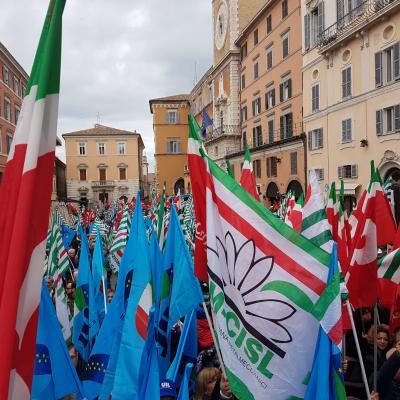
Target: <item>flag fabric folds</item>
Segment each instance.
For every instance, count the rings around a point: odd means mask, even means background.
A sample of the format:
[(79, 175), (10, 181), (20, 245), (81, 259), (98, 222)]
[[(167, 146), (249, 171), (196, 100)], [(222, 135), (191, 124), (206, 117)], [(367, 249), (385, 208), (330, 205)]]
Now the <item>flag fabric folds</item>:
[(81, 399), (85, 398), (81, 384), (71, 360), (70, 356), (63, 337), (61, 333), (58, 321), (47, 288), (43, 282), (41, 293), (41, 298), (38, 327), (36, 342), (36, 350), (34, 358), (34, 370), (32, 390), (32, 400), (55, 400), (73, 393), (77, 395), (76, 399)]
[(209, 116), (206, 110), (203, 110), (202, 113), (202, 118), (201, 135), (204, 140), (206, 137), (206, 133), (207, 127), (214, 125), (212, 120)]
[(259, 193), (258, 195), (256, 184), (253, 173), (253, 168), (250, 153), (249, 147), (246, 143), (244, 159), (244, 163), (242, 168), (242, 172), (240, 180), (240, 183), (244, 189), (248, 191), (255, 199), (259, 201)]
[(29, 398), (32, 380), (33, 362), (42, 270), (44, 264), (55, 155), (60, 79), (62, 16), (65, 0), (51, 0), (45, 20), (27, 87), (0, 190), (0, 232), (8, 232), (0, 236), (0, 263), (2, 270), (0, 277), (0, 334), (2, 339), (0, 349), (2, 360), (0, 364), (0, 398)]

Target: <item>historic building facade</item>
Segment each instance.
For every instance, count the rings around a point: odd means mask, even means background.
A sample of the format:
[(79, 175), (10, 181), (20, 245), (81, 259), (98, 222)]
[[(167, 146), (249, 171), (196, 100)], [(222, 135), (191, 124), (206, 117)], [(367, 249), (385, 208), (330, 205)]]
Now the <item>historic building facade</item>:
[(1, 42), (0, 45), (0, 131), (0, 183), (7, 160), (7, 156), (10, 150), (12, 141), (22, 104), (22, 100), (29, 77), (25, 71)]
[(69, 199), (78, 200), (111, 201), (121, 198), (131, 199), (138, 191), (144, 189), (143, 170), (143, 157), (144, 145), (140, 133), (117, 129), (101, 125), (96, 123), (94, 128), (62, 134), (65, 141), (67, 173), (67, 191)]
[[(400, 1), (387, 0), (333, 1), (302, 0), (303, 36), (303, 91), (304, 129), (307, 134), (307, 156), (308, 168), (316, 169), (323, 188), (327, 189), (329, 183), (343, 179), (350, 207), (352, 198), (357, 199), (368, 184), (370, 175), (369, 161), (374, 160), (384, 180), (391, 176), (400, 184)], [(397, 184), (397, 207), (400, 208), (399, 189)]]
[(162, 192), (164, 181), (166, 185), (166, 194), (171, 195), (175, 194), (180, 190), (181, 193), (185, 193), (190, 192), (190, 181), (186, 179), (188, 171), (187, 151), (188, 135), (188, 115), (190, 111), (190, 107), (189, 94), (185, 94), (153, 99), (149, 100), (150, 111), (153, 115), (153, 127), (155, 146), (155, 170), (157, 193)]
[(240, 144), (235, 148), (229, 149), (226, 157), (233, 165), (236, 179), (240, 180), (245, 144), (249, 145), (253, 164), (253, 171), (260, 196), (264, 199), (267, 206), (271, 205), (274, 199), (290, 190), (298, 196), (304, 191), (305, 173), (305, 154), (302, 121), (302, 82), (301, 69), (302, 65), (300, 0), (286, 1), (269, 1), (264, 5), (240, 34), (236, 42), (240, 50), (241, 63), (240, 72), (240, 97), (241, 135)]

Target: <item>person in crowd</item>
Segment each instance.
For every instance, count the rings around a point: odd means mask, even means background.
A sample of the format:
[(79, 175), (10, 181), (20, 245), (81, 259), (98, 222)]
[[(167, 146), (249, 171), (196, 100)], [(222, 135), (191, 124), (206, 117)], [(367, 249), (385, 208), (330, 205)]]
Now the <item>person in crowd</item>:
[(81, 376), (84, 370), (84, 362), (80, 357), (78, 352), (73, 344), (72, 343), (68, 346), (68, 350), (73, 364), (77, 372), (78, 377), (81, 378)]
[(70, 314), (73, 315), (74, 311), (74, 301), (75, 297), (76, 285), (74, 281), (70, 280), (69, 279), (66, 283), (66, 287), (67, 303), (69, 310)]
[(68, 249), (68, 255), (69, 259), (72, 269), (74, 269), (78, 268), (78, 258), (76, 253), (76, 249), (71, 247), (72, 248)]
[(108, 303), (112, 303), (111, 302), (114, 296), (115, 292), (113, 289), (109, 288), (108, 291), (107, 295)]
[(203, 368), (197, 376), (196, 383), (196, 391), (194, 396), (194, 400), (222, 400), (235, 399), (232, 395), (228, 380), (225, 377), (218, 368)]
[(160, 399), (165, 400), (172, 400), (177, 398), (177, 392), (173, 381), (166, 379), (161, 382), (160, 387)]

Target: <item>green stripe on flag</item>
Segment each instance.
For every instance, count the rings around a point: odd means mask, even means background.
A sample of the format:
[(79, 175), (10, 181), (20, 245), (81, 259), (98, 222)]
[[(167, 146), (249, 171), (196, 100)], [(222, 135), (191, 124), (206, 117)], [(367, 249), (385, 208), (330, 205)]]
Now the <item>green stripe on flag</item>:
[(316, 236), (311, 239), (315, 245), (316, 245), (319, 247), (326, 243), (327, 243), (331, 240), (332, 240), (331, 232), (329, 230), (325, 230), (327, 231), (322, 232)]
[(321, 209), (313, 213), (307, 217), (302, 220), (302, 231), (304, 231), (308, 229), (308, 228), (326, 218), (325, 209)]
[(235, 375), (227, 368), (225, 367), (226, 372), (227, 376), (232, 392), (237, 398), (242, 399), (251, 400), (255, 400), (254, 396), (252, 394), (245, 384)]

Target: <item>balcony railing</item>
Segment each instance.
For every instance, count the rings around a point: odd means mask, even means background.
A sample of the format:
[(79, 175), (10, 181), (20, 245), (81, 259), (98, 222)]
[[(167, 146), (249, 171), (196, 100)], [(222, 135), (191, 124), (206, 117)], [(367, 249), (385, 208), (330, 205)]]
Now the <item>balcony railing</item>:
[(112, 180), (99, 180), (97, 181), (92, 181), (91, 183), (93, 187), (102, 187), (111, 186), (115, 186), (115, 182)]
[[(266, 148), (271, 147), (275, 145), (281, 145), (287, 142), (290, 142), (304, 137), (300, 136), (303, 134), (303, 127), (302, 123), (296, 123), (291, 129), (290, 125), (286, 130), (277, 129), (272, 132), (261, 132), (261, 137), (257, 138), (251, 142), (247, 141), (250, 149)], [(236, 145), (227, 148), (226, 154), (229, 155), (244, 151), (245, 144), (242, 139), (242, 143)]]
[(320, 48), (328, 45), (344, 36), (355, 28), (366, 23), (373, 17), (383, 14), (389, 6), (393, 6), (395, 3), (400, 4), (400, 0), (364, 0), (357, 6), (332, 25), (323, 31), (318, 37), (317, 44)]
[(216, 127), (213, 127), (212, 131), (208, 133), (207, 133), (205, 141), (209, 141), (217, 138), (223, 135), (239, 135), (241, 134), (240, 127), (239, 125), (224, 125)]

